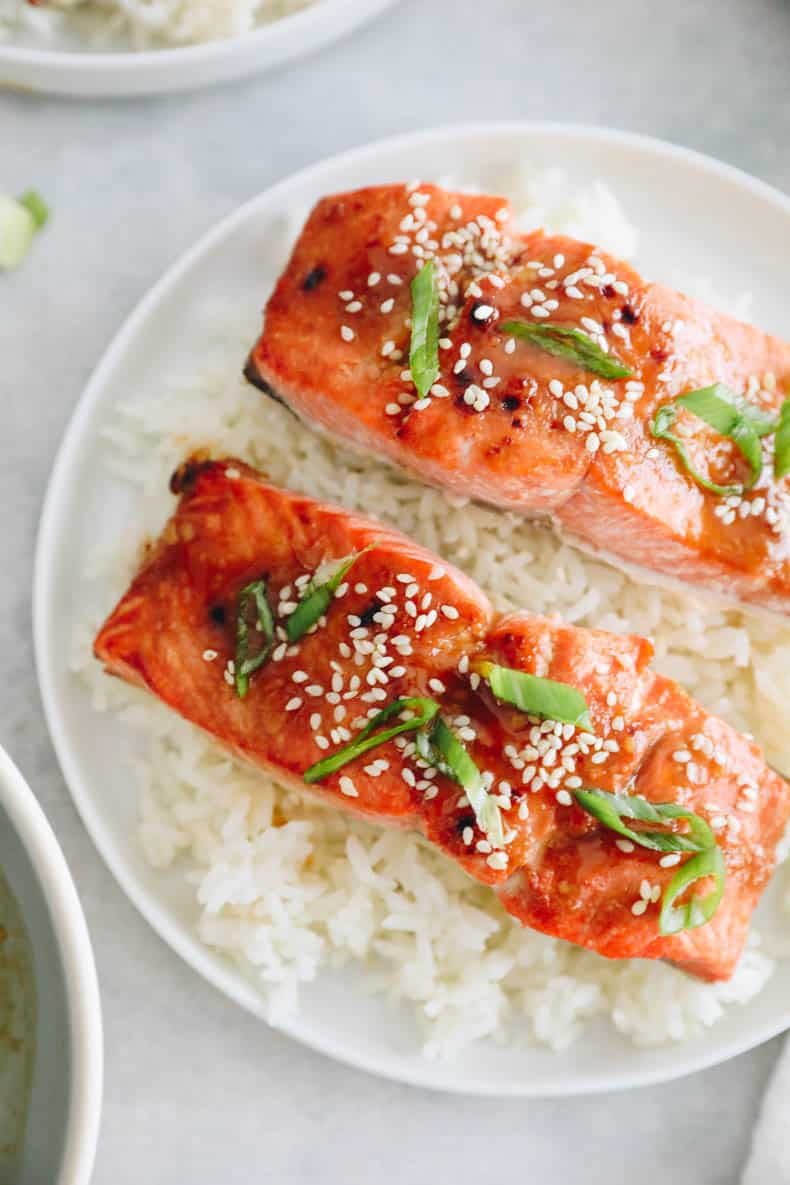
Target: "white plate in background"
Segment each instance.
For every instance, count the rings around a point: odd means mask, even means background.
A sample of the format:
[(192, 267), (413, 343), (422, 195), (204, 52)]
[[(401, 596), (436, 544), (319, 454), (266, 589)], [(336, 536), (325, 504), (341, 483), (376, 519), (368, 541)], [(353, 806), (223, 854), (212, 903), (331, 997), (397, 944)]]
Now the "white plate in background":
[(42, 38), (30, 34), (0, 39), (0, 87), (74, 96), (120, 96), (160, 93), (200, 87), (243, 77), (277, 66), (329, 44), (389, 7), (395, 0), (320, 0), (314, 5), (242, 35), (192, 46), (137, 51), (120, 46), (110, 51), (100, 51), (70, 32), (67, 21), (59, 22), (56, 34), (44, 44)]
[[(68, 670), (69, 635), (80, 614), (80, 576), (90, 550), (125, 529), (135, 514), (130, 488), (95, 463), (102, 429), (131, 390), (153, 387), (165, 372), (184, 373), (193, 358), (200, 294), (210, 292), (212, 302), (249, 310), (253, 328), (287, 250), (290, 218), (324, 194), (366, 184), (450, 175), (499, 188), (503, 173), (521, 160), (537, 169), (561, 165), (572, 188), (604, 176), (640, 228), (640, 263), (649, 275), (661, 279), (670, 258), (692, 274), (706, 275), (723, 292), (754, 291), (753, 319), (779, 333), (790, 325), (790, 301), (785, 260), (777, 244), (790, 240), (790, 200), (740, 172), (689, 151), (628, 134), (566, 125), (512, 123), (445, 128), (385, 141), (325, 161), (275, 185), (222, 222), (166, 273), (127, 320), (92, 376), (65, 435), (48, 490), (38, 542), (34, 603), (34, 626), (39, 679), (50, 730), (75, 803), (101, 854), (125, 891), (159, 934), (210, 982), (257, 1015), (264, 1015), (262, 1000), (245, 976), (196, 937), (196, 908), (181, 875), (156, 873), (144, 860), (136, 839), (136, 784), (129, 764), (134, 745), (127, 730), (110, 715), (98, 720), (87, 693)], [(396, 1079), (439, 1089), (495, 1095), (561, 1095), (659, 1082), (724, 1060), (790, 1027), (790, 960), (785, 960), (761, 994), (745, 1006), (731, 1006), (724, 1018), (698, 1038), (655, 1049), (639, 1048), (601, 1022), (564, 1053), (480, 1041), (455, 1060), (434, 1062), (422, 1058), (411, 1012), (361, 994), (353, 966), (304, 988), (301, 1013), (282, 1027), (294, 1037), (341, 1060)], [(779, 920), (779, 908), (770, 891), (761, 907), (762, 927)]]

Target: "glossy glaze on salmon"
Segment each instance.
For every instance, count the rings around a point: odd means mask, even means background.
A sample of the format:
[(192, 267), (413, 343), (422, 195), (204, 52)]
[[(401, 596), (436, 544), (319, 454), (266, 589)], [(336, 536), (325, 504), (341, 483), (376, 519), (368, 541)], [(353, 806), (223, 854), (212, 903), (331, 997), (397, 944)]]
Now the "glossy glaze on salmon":
[[(408, 469), (430, 483), (529, 515), (548, 517), (557, 529), (606, 556), (782, 613), (790, 611), (790, 485), (772, 478), (769, 439), (762, 442), (767, 464), (755, 488), (725, 499), (703, 488), (681, 466), (672, 445), (654, 438), (649, 427), (658, 407), (689, 391), (720, 382), (767, 410), (778, 411), (790, 386), (790, 345), (658, 284), (647, 283), (628, 265), (583, 242), (558, 235), (516, 233), (509, 204), (497, 197), (456, 194), (423, 185), (375, 187), (324, 199), (313, 210), (267, 306), (263, 334), (247, 360), (247, 378), (289, 405), (307, 424)], [(440, 374), (429, 395), (420, 400), (409, 371), (411, 280), (427, 258), (434, 258), (440, 284)], [(577, 329), (624, 365), (631, 377), (612, 381), (502, 331), (503, 324), (512, 319)], [(695, 468), (719, 484), (748, 484), (749, 470), (736, 446), (686, 411), (679, 420)]]
[[(439, 701), (443, 718), (466, 745), (502, 812), (504, 839), (491, 844), (457, 783), (418, 762), (410, 735), (389, 741), (310, 788), (334, 803), (379, 822), (418, 829), (476, 879), (493, 887), (508, 910), (524, 924), (613, 957), (668, 958), (706, 979), (727, 978), (736, 966), (752, 913), (770, 874), (790, 807), (790, 786), (768, 769), (757, 746), (702, 709), (675, 684), (650, 670), (651, 644), (643, 638), (585, 630), (524, 612), (496, 618), (484, 593), (469, 578), (406, 538), (370, 519), (274, 488), (241, 462), (191, 460), (175, 475), (173, 489), (181, 495), (177, 510), (95, 642), (95, 653), (110, 672), (146, 688), (241, 757), (298, 788), (308, 767), (347, 744), (371, 716), (398, 697), (427, 696)], [(726, 894), (711, 923), (669, 937), (659, 933), (659, 899), (684, 856), (669, 860), (620, 838), (578, 807), (571, 793), (580, 786), (637, 794), (653, 802), (677, 802), (708, 820), (727, 862)], [(529, 716), (495, 699), (474, 670), (481, 659), (570, 685), (585, 695), (594, 732)], [(276, 620), (276, 647), (241, 699), (233, 682), (239, 590), (263, 577)], [(326, 564), (365, 547), (315, 630), (289, 646), (283, 628), (306, 584)]]

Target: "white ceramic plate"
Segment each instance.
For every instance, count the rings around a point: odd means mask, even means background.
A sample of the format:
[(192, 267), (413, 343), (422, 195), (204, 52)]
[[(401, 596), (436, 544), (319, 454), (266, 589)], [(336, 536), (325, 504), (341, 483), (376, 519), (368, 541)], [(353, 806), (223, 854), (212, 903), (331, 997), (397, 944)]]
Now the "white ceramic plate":
[(389, 7), (395, 0), (321, 0), (315, 5), (245, 35), (185, 48), (137, 51), (114, 45), (112, 52), (100, 52), (70, 32), (65, 21), (53, 37), (44, 43), (41, 37), (16, 35), (0, 42), (0, 87), (82, 96), (151, 94), (196, 88), (257, 73), (323, 47)]
[[(283, 260), (289, 216), (329, 191), (414, 177), (467, 176), (494, 185), (515, 161), (528, 161), (536, 168), (562, 164), (573, 184), (605, 176), (643, 231), (641, 262), (651, 276), (661, 277), (666, 259), (681, 259), (690, 272), (707, 275), (727, 293), (758, 288), (753, 312), (758, 322), (778, 331), (790, 323), (785, 260), (775, 245), (790, 238), (790, 200), (739, 172), (692, 153), (654, 141), (607, 131), (557, 125), (502, 124), (442, 129), (387, 141), (324, 162), (284, 181), (241, 208), (197, 244), (147, 295), (117, 336), (88, 385), (63, 442), (48, 491), (38, 545), (34, 613), (39, 678), (51, 732), (73, 797), (94, 841), (123, 888), (159, 934), (199, 972), (243, 1006), (262, 1016), (261, 1000), (244, 977), (195, 938), (193, 908), (181, 879), (156, 873), (144, 862), (135, 839), (136, 789), (123, 755), (129, 751), (127, 734), (109, 717), (98, 723), (85, 694), (67, 670), (68, 637), (80, 605), (80, 575), (88, 548), (122, 530), (133, 512), (129, 490), (94, 464), (101, 430), (115, 406), (133, 390), (152, 387), (163, 374), (188, 367), (195, 331), (190, 315), (199, 293), (210, 291), (213, 303), (259, 310)], [(419, 1055), (411, 1016), (357, 993), (353, 970), (320, 980), (304, 993), (302, 1014), (286, 1027), (293, 1036), (336, 1057), (381, 1074), (435, 1088), (493, 1094), (546, 1095), (619, 1088), (663, 1080), (724, 1060), (790, 1026), (790, 962), (785, 962), (751, 1005), (732, 1008), (720, 1023), (696, 1040), (655, 1050), (639, 1049), (602, 1024), (565, 1054), (482, 1043), (456, 1062), (428, 1062)], [(771, 923), (771, 896), (763, 905), (763, 925)], [(738, 227), (737, 251), (732, 249), (732, 227)]]

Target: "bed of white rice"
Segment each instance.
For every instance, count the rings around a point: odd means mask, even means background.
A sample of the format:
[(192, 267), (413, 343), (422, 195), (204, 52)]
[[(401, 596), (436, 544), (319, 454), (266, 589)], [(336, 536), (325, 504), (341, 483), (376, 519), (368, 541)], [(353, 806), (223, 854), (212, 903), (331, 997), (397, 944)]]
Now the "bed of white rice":
[[(612, 962), (516, 926), (490, 894), (415, 836), (378, 829), (312, 802), (235, 763), (201, 734), (143, 694), (105, 677), (90, 657), (90, 637), (133, 570), (140, 538), (158, 531), (173, 505), (165, 490), (170, 472), (189, 448), (210, 443), (216, 453), (239, 454), (282, 485), (377, 514), (468, 571), (485, 588), (498, 608), (556, 612), (570, 622), (650, 635), (656, 644), (657, 666), (734, 725), (757, 735), (775, 765), (790, 770), (786, 706), (790, 699), (790, 627), (633, 580), (516, 517), (449, 498), (313, 435), (277, 404), (256, 396), (238, 376), (250, 339), (248, 327), (232, 326), (197, 373), (181, 374), (126, 403), (107, 428), (107, 463), (139, 486), (138, 533), (120, 550), (98, 557), (92, 576), (99, 598), (75, 637), (74, 668), (90, 682), (96, 709), (120, 711), (141, 739), (139, 837), (145, 856), (157, 869), (180, 869), (194, 892), (195, 925), (201, 939), (255, 977), (274, 1023), (299, 1007), (300, 986), (331, 966), (353, 960), (362, 988), (411, 1002), (426, 1055), (450, 1055), (477, 1038), (533, 1040), (561, 1050), (577, 1037), (591, 1018), (605, 1016), (615, 1028), (642, 1044), (681, 1040), (718, 1021), (727, 1007), (752, 999), (773, 972), (772, 956), (754, 933), (732, 982), (709, 986), (658, 962)], [(560, 174), (549, 173), (523, 183), (514, 197), (524, 226), (539, 223), (597, 241), (624, 256), (638, 256), (637, 235), (612, 194), (599, 184), (570, 194)]]
[(314, 4), (318, 0), (44, 0), (40, 6), (32, 7), (23, 0), (0, 0), (0, 33), (12, 35), (15, 30), (39, 35), (44, 44), (66, 22), (74, 32), (99, 45), (106, 44), (119, 47), (127, 42), (137, 49), (191, 45), (245, 34), (260, 26), (277, 20)]

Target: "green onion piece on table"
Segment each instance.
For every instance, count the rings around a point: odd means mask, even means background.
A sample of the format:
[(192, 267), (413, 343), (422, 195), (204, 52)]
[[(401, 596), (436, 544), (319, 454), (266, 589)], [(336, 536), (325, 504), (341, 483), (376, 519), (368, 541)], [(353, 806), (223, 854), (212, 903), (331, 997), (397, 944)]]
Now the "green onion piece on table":
[(0, 270), (12, 270), (19, 266), (27, 254), (38, 231), (45, 223), (49, 214), (48, 208), (39, 195), (33, 191), (29, 191), (16, 200), (9, 195), (0, 194)]

